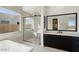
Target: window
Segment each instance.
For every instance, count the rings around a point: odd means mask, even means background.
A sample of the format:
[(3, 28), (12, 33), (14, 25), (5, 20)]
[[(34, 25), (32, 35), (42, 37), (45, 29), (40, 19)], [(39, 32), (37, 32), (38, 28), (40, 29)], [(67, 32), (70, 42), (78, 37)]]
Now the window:
[(28, 17), (30, 18), (25, 18), (24, 23), (24, 28), (27, 29), (31, 30), (35, 27), (34, 26), (33, 18), (32, 18)]
[(13, 11), (9, 10), (3, 8), (2, 10), (0, 7), (0, 33), (5, 33), (12, 32), (19, 31), (19, 25), (20, 19), (20, 15)]

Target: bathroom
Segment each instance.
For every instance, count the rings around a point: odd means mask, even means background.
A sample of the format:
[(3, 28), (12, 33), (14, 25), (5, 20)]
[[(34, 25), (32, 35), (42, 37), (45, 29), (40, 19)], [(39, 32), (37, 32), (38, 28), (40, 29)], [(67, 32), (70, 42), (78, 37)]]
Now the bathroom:
[[(78, 43), (79, 35), (79, 19), (78, 21), (79, 17), (79, 7), (77, 6), (0, 6), (0, 51), (3, 52), (1, 51), (10, 52), (79, 52), (79, 41)], [(20, 48), (21, 47), (23, 48)]]

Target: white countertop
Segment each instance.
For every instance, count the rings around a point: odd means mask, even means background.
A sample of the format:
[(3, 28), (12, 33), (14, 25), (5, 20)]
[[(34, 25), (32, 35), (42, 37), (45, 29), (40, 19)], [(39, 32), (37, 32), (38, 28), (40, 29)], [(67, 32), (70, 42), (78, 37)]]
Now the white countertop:
[(45, 31), (44, 34), (48, 34), (57, 35), (69, 36), (72, 36), (79, 37), (79, 32), (65, 32), (59, 33), (56, 31), (52, 32), (54, 31)]

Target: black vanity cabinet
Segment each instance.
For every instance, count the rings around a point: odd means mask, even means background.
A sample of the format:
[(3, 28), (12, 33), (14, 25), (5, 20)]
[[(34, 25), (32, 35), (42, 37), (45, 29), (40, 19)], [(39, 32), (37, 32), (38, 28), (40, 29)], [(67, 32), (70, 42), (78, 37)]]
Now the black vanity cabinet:
[(73, 37), (72, 40), (72, 51), (77, 52), (79, 52), (79, 37)]
[(44, 46), (46, 46), (60, 49), (68, 51), (78, 52), (77, 51), (79, 52), (79, 37), (67, 36), (59, 35), (45, 34), (44, 35)]

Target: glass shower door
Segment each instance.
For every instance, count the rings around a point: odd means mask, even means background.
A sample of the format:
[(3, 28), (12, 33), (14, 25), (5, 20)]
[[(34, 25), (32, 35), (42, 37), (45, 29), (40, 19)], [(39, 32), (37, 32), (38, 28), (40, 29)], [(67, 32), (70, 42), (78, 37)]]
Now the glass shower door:
[(24, 23), (23, 28), (24, 26), (23, 30), (24, 28), (24, 34), (23, 32), (24, 36), (24, 41), (25, 41), (36, 44), (40, 44), (41, 39), (40, 36), (41, 35), (40, 32), (40, 24), (41, 22), (40, 21), (41, 17), (39, 16), (30, 16), (32, 17), (28, 17), (24, 18), (23, 23)]

